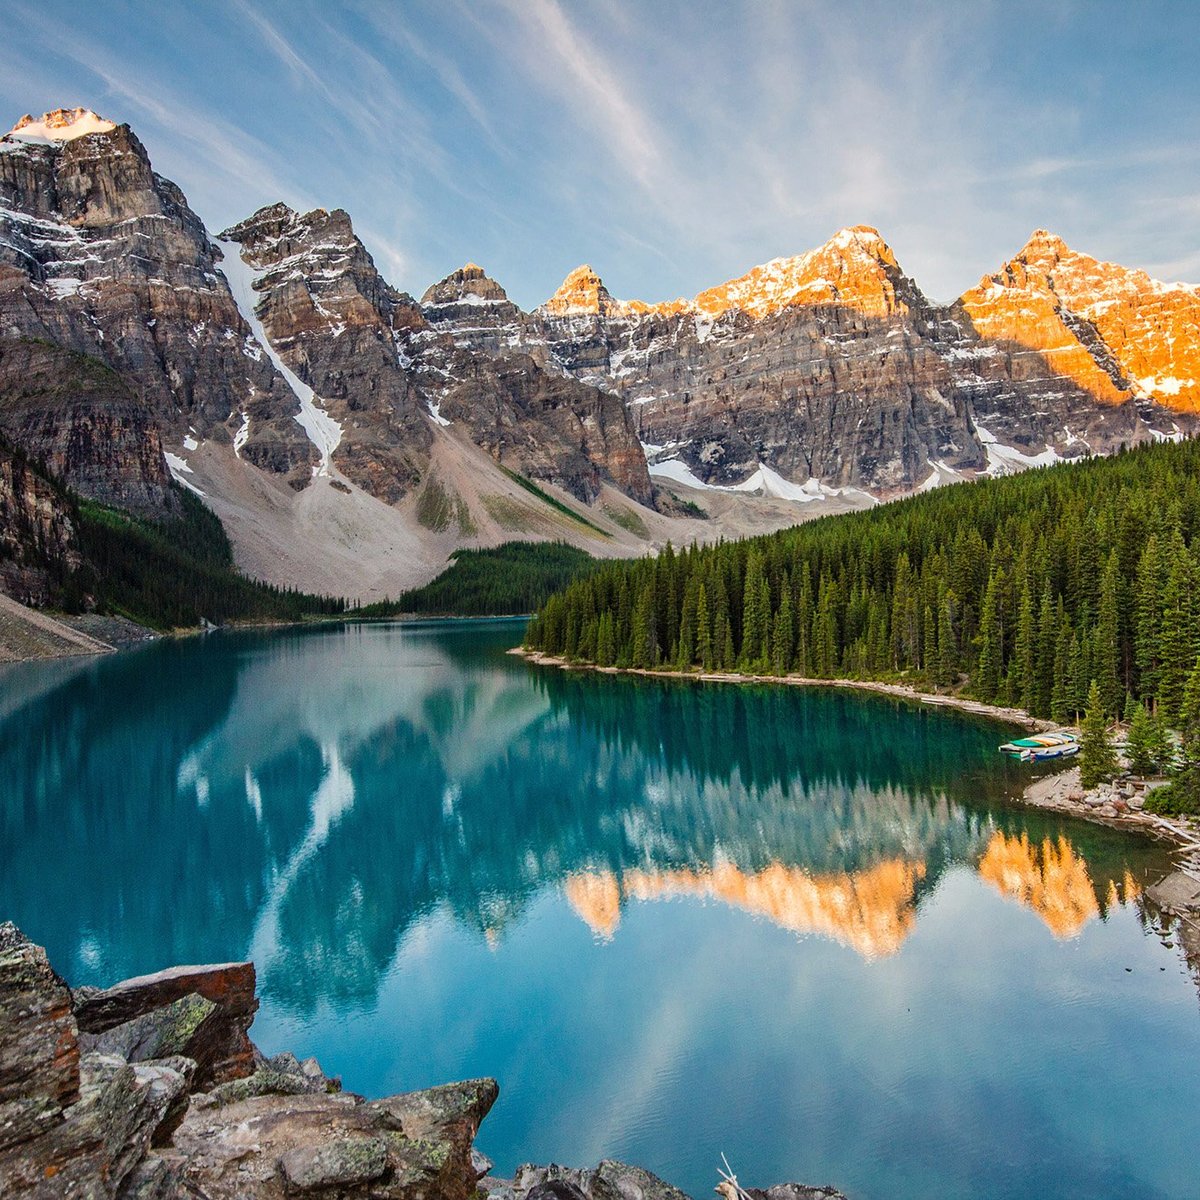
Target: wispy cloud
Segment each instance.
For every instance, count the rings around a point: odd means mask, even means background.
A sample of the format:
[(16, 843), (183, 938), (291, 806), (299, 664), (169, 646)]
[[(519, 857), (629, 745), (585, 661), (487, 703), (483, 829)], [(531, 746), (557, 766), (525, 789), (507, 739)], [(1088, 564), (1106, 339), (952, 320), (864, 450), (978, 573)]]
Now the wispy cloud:
[(131, 120), (206, 216), (232, 220), (267, 200), (344, 206), (391, 279), (414, 292), (467, 258), (485, 261), (520, 304), (537, 304), (579, 261), (590, 260), (617, 293), (652, 300), (693, 293), (770, 257), (806, 250), (845, 223), (877, 224), (910, 272), (932, 296), (951, 297), (1013, 254), (1034, 227), (1048, 225), (1091, 254), (1193, 275), (1200, 237), (1200, 146), (1187, 134), (1200, 117), (1200, 87), (1178, 38), (1141, 36), (1157, 19), (1116, 5), (1106, 11), (1110, 37), (1084, 38), (1093, 5), (1057, 5), (1047, 14), (1036, 0), (981, 0), (966, 6), (928, 0), (884, 7), (866, 0), (751, 0), (701, 7), (681, 1), (592, 0), (587, 5), (554, 0), (406, 0), (353, 0), (348, 6), (220, 0), (196, 9), (124, 0), (121, 19), (86, 7), (68, 15), (52, 5), (6, 0), (22, 38), (0, 45), (0, 94), (24, 112), (27, 89), (76, 102), (95, 95)]

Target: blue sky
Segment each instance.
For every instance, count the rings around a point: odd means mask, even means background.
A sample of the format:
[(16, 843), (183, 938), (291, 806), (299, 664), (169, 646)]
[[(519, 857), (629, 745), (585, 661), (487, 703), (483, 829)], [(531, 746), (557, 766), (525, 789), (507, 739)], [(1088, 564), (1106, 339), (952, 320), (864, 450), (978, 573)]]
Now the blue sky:
[(678, 3), (667, 0), (441, 0), (259, 3), (254, 0), (61, 3), (0, 0), (0, 127), (27, 111), (80, 104), (135, 127), (159, 171), (177, 181), (214, 232), (279, 198), (297, 207), (344, 207), (389, 281), (416, 294), (466, 260), (478, 261), (526, 308), (548, 297), (572, 267), (589, 261), (618, 296), (657, 300), (694, 293), (775, 256), (802, 252), (847, 224), (875, 224), (928, 294), (951, 299), (1017, 251), (1035, 227), (1052, 228), (1078, 249), (1171, 279), (1200, 280), (1200, 4), (1190, 0), (934, 0)]

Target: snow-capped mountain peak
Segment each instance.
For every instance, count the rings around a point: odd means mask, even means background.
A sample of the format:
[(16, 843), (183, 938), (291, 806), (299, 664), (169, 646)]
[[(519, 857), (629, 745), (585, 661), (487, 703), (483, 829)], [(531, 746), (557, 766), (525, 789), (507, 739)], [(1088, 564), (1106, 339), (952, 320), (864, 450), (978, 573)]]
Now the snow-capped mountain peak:
[(28, 142), (45, 144), (66, 142), (90, 134), (111, 132), (116, 126), (114, 122), (108, 121), (89, 109), (79, 107), (71, 109), (60, 108), (47, 112), (38, 118), (29, 113), (18, 120), (7, 136), (12, 139)]

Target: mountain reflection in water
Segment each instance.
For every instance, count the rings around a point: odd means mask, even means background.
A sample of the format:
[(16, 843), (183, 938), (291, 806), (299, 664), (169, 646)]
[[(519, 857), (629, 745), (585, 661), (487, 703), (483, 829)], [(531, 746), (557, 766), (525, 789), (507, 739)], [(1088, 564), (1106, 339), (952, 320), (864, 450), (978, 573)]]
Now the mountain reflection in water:
[(1068, 936), (1111, 904), (1133, 900), (1148, 862), (1132, 863), (1124, 839), (997, 806), (1022, 775), (995, 754), (992, 725), (861, 695), (761, 687), (714, 687), (529, 669), (501, 654), (514, 630), (390, 626), (172, 643), (86, 665), (46, 692), (32, 668), (6, 677), (8, 715), (0, 722), (4, 903), (41, 937), (74, 980), (101, 982), (173, 961), (254, 957), (267, 993), (307, 1011), (321, 998), (368, 1005), (407, 931), (439, 907), (495, 943), (546, 886), (558, 886), (599, 937), (612, 938), (627, 902), (685, 896), (726, 903), (799, 934), (825, 935), (869, 957), (894, 954), (914, 928), (920, 904), (952, 863), (969, 863), (1001, 894), (1033, 908), (1056, 935)]

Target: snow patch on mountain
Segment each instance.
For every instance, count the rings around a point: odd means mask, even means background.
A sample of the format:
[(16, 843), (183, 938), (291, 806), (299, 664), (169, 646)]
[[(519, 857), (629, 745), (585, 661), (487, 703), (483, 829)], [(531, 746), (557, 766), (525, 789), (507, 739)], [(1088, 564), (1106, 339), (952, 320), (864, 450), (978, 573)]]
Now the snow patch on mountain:
[(271, 344), (256, 311), (257, 297), (253, 283), (269, 272), (257, 272), (242, 260), (240, 247), (236, 242), (213, 240), (224, 256), (222, 269), (238, 307), (258, 342), (289, 386), (299, 402), (300, 411), (294, 418), (321, 454), (321, 462), (314, 470), (314, 476), (331, 477), (331, 455), (342, 439), (342, 426), (324, 410), (315, 392), (288, 367)]
[(1028, 469), (1052, 465), (1063, 460), (1051, 447), (1035, 455), (1030, 455), (1013, 447), (1002, 444), (990, 431), (976, 421), (975, 426), (976, 432), (987, 456), (988, 466), (986, 473), (999, 476), (1017, 473)]
[(21, 117), (7, 135), (8, 139), (37, 144), (58, 144), (91, 134), (112, 132), (116, 124), (101, 117), (91, 110), (82, 108), (68, 109), (61, 108), (46, 113), (37, 119), (30, 114)]

